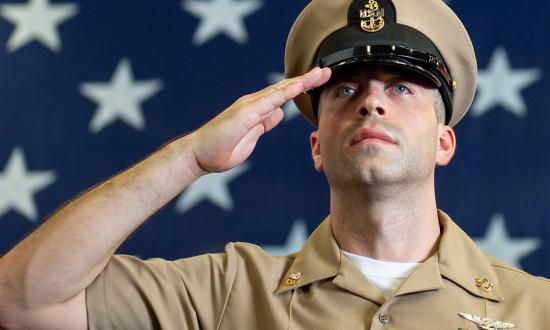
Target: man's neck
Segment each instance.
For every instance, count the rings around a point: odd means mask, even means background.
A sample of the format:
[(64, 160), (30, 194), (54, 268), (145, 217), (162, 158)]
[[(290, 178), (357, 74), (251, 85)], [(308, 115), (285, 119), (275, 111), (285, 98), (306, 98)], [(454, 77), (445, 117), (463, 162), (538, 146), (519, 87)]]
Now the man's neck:
[(399, 262), (423, 262), (437, 251), (439, 243), (440, 232), (433, 184), (411, 189), (400, 187), (377, 187), (373, 189), (363, 189), (352, 191), (331, 190), (331, 221), (334, 234), (340, 248), (346, 251), (380, 260)]

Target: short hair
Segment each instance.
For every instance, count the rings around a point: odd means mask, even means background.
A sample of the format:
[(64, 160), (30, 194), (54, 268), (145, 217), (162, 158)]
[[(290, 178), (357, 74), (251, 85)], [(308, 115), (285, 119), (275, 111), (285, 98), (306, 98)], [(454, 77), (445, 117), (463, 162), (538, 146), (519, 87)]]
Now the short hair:
[(437, 122), (440, 123), (445, 123), (445, 106), (440, 92), (438, 89), (434, 89), (433, 92), (433, 100), (434, 108), (437, 118)]

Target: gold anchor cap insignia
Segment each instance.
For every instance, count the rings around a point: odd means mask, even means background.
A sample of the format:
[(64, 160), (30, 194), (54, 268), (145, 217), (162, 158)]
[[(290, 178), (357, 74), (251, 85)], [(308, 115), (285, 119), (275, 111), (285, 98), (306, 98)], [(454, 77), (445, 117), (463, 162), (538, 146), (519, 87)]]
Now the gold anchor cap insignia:
[(287, 286), (292, 286), (296, 284), (297, 280), (298, 280), (302, 277), (303, 273), (301, 272), (297, 272), (289, 275), (289, 277), (284, 281), (284, 285)]
[(360, 9), (359, 13), (361, 20), (360, 24), (362, 29), (367, 32), (375, 32), (379, 31), (383, 28), (385, 23), (384, 18), (384, 9), (380, 9), (377, 0), (369, 0), (364, 6), (365, 9)]
[(483, 291), (488, 292), (492, 290), (494, 285), (493, 284), (493, 283), (486, 279), (481, 277), (476, 277), (475, 280), (476, 286), (480, 287)]
[(511, 323), (488, 319), (490, 318), (482, 318), (479, 316), (469, 314), (465, 313), (458, 313), (458, 315), (464, 318), (477, 324), (480, 328), (485, 330), (504, 329), (511, 329), (515, 327), (515, 325)]

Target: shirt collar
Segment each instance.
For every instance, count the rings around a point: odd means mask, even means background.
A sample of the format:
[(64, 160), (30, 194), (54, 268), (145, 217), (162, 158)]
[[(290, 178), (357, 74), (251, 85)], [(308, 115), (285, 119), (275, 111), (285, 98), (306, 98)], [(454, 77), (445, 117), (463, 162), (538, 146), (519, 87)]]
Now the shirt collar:
[[(300, 251), (295, 256), (295, 258), (281, 283), (275, 291), (275, 293), (282, 293), (321, 280), (336, 276), (340, 266), (341, 259), (339, 247), (333, 236), (332, 229), (329, 218), (326, 218), (309, 237)], [(287, 282), (286, 279), (294, 279), (294, 281)]]
[[(488, 258), (478, 247), (467, 234), (454, 223), (447, 214), (439, 210), (439, 222), (443, 229), (443, 233), (440, 244), (439, 250), (437, 254), (439, 258), (439, 266), (442, 276), (455, 283), (474, 295), (496, 301), (504, 301), (504, 299), (499, 281), (493, 267)], [(492, 284), (492, 290), (486, 291), (476, 285), (476, 278), (484, 279)]]
[[(439, 251), (416, 268), (396, 292), (396, 296), (410, 293), (440, 289), (444, 287), (443, 278), (450, 280), (475, 296), (496, 301), (504, 301), (500, 288), (500, 284), (491, 264), (488, 259), (472, 240), (442, 211), (438, 211), (439, 222), (443, 232), (440, 242)], [(373, 287), (353, 264), (342, 257), (338, 244), (334, 238), (329, 217), (327, 217), (311, 235), (302, 248), (295, 256), (293, 262), (275, 291), (278, 294), (325, 279), (334, 278), (334, 283), (341, 287), (365, 296), (370, 299), (380, 304), (384, 302), (384, 297), (380, 294), (373, 293)], [(486, 291), (476, 285), (476, 278), (484, 279), (493, 284), (492, 290)], [(360, 283), (366, 287), (361, 288)]]

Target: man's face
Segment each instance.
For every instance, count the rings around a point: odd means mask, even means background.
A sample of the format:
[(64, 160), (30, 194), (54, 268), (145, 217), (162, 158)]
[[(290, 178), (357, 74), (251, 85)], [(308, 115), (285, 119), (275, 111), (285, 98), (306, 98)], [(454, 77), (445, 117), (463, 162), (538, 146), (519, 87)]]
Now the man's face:
[(434, 107), (434, 85), (423, 77), (405, 70), (382, 66), (370, 65), (356, 65), (333, 73), (333, 79), (323, 87), (319, 104), (319, 129), (311, 134), (311, 145), (316, 169), (324, 171), (332, 187), (388, 183), (403, 184), (433, 179), (435, 164), (446, 165), (454, 153), (455, 143), (454, 134), (451, 128), (438, 122)]

